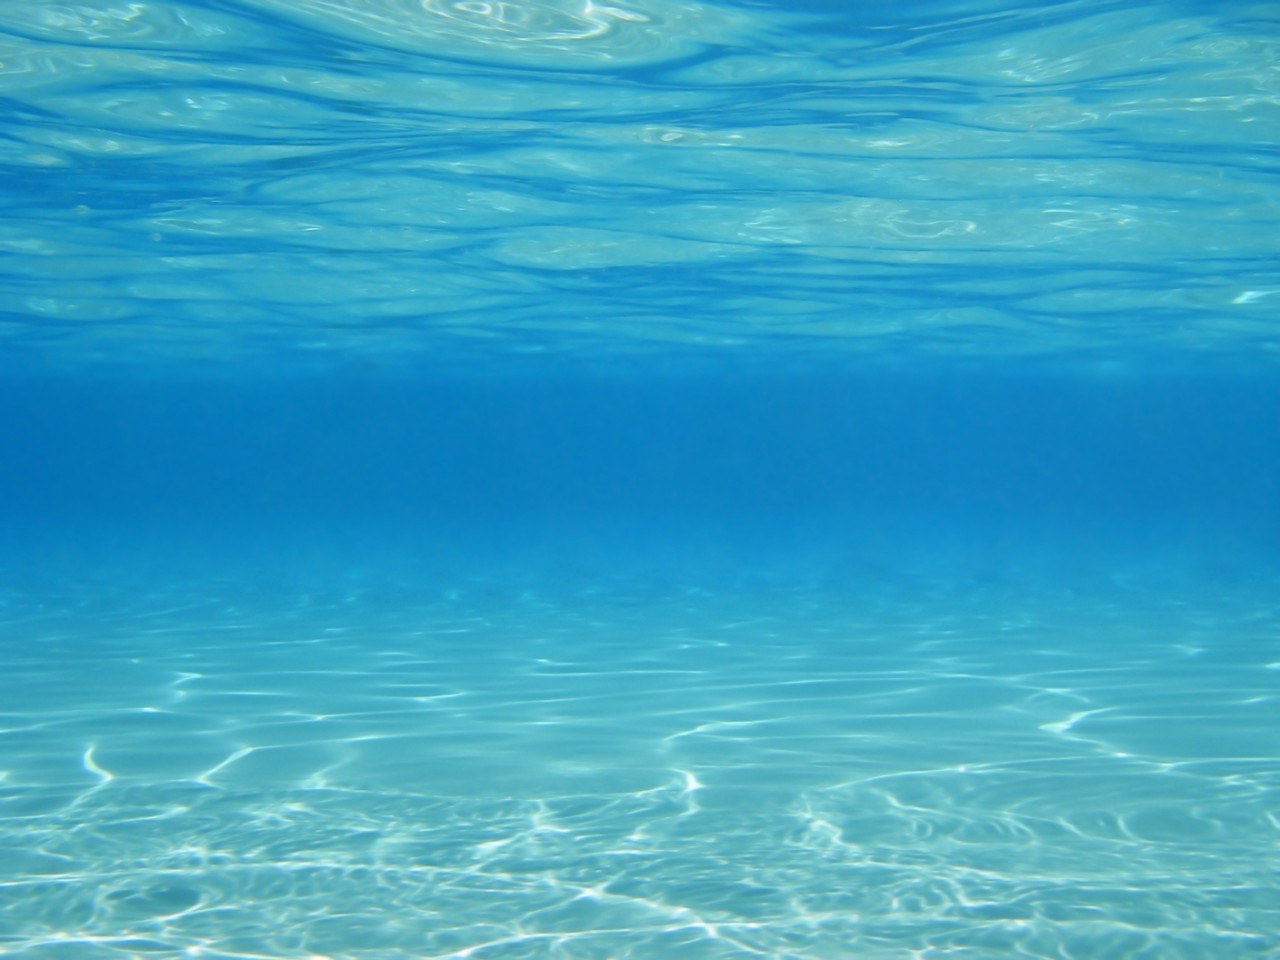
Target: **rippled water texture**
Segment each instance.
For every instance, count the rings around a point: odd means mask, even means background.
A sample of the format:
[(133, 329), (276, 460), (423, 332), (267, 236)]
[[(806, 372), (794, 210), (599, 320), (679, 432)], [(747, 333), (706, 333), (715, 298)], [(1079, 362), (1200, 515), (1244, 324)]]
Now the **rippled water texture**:
[(1258, 3), (844, 4), (419, 0), (268, 0), (103, 4), (0, 1), (0, 94), (3, 100), (0, 332), (12, 346), (60, 365), (108, 357), (328, 356), (405, 364), (418, 357), (555, 353), (573, 357), (870, 353), (874, 355), (1272, 350), (1280, 281), (1274, 267), (1280, 35), (1273, 5)]
[(26, 958), (646, 958), (1215, 958), (1270, 957), (1276, 945), (1276, 672), (1279, 666), (1273, 598), (1239, 592), (1204, 603), (1119, 588), (1095, 597), (964, 594), (945, 584), (888, 584), (858, 596), (801, 585), (717, 593), (691, 585), (671, 593), (630, 582), (566, 595), (469, 580), (435, 594), (298, 596), (291, 609), (194, 585), (190, 594), (139, 595), (129, 610), (80, 593), (77, 613), (12, 603), (4, 627), (0, 860), (0, 954)]
[(1238, 960), (1280, 957), (1280, 647), (1276, 401), (1280, 22), (1274, 2), (723, 0), (0, 0), (0, 959), (30, 960)]

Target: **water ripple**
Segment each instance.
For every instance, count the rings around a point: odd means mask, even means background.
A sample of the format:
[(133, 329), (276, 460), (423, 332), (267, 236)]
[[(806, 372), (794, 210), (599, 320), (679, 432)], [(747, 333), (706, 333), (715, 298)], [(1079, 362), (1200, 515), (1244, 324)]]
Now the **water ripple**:
[(887, 960), (907, 955), (1243, 958), (1264, 955), (1272, 944), (1276, 823), (1274, 617), (1260, 598), (1167, 598), (1132, 590), (1125, 604), (1072, 592), (925, 600), (923, 592), (834, 594), (815, 584), (781, 590), (656, 592), (628, 582), (567, 595), (459, 585), (434, 599), (309, 597), (293, 606), (223, 583), (173, 583), (161, 589), (76, 592), (79, 609), (11, 597), (0, 740), (0, 952), (32, 957), (297, 958), (663, 957), (828, 959), (848, 953)]
[(642, 4), (597, 3), (592, 0), (538, 0), (534, 2), (488, 2), (484, 0), (384, 0), (374, 3), (355, 3), (344, 0), (316, 0), (303, 4), (287, 4), (264, 0), (257, 7), (334, 37), (450, 61), (474, 60), (490, 66), (546, 67), (561, 70), (650, 67), (689, 56), (705, 44), (731, 42), (751, 20), (727, 9), (709, 5), (697, 6), (649, 0)]
[[(0, 156), (12, 172), (0, 190), (12, 215), (0, 241), (11, 262), (0, 279), (7, 343), (39, 354), (167, 356), (183, 339), (229, 357), (267, 344), (400, 362), (485, 341), (488, 351), (600, 356), (698, 351), (768, 359), (785, 352), (1049, 353), (1095, 350), (1265, 352), (1273, 326), (1275, 192), (1271, 188), (1276, 39), (1242, 1), (1179, 17), (1128, 4), (1034, 12), (1004, 6), (899, 19), (726, 3), (422, 0), (259, 0), (234, 5), (1, 3), (0, 92), (6, 109)], [(304, 275), (326, 292), (308, 297), (289, 278)], [(52, 350), (48, 324), (69, 325)]]

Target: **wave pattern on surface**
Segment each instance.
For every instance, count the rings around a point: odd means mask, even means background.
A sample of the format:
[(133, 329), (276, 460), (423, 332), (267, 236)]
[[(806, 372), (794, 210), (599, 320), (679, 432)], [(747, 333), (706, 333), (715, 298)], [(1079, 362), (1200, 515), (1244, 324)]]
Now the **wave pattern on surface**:
[(351, 355), (385, 363), (441, 351), (591, 355), (845, 351), (1006, 354), (1098, 350), (1265, 350), (1274, 345), (1276, 198), (1269, 181), (1277, 138), (1276, 22), (1256, 5), (1236, 1), (1206, 11), (1133, 4), (927, 5), (928, 19), (892, 21), (733, 4), (560, 0), (540, 2), (258, 0), (235, 4), (134, 3), (122, 5), (0, 3), (0, 88), (5, 117), (0, 331), (9, 343), (74, 360), (127, 356)]

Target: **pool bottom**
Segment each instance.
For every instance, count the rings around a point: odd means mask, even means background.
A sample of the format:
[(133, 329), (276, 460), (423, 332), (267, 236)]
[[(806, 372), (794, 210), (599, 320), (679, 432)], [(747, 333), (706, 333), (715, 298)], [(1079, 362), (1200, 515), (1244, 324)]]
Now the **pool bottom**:
[(52, 590), (9, 602), (0, 737), (0, 954), (30, 958), (563, 958), (1258, 957), (1274, 947), (1280, 761), (1271, 742), (1279, 719), (1280, 642), (1267, 589), (1200, 598), (1131, 588), (1015, 590), (940, 582), (873, 583), (856, 590), (804, 583), (713, 589), (621, 581), (557, 591), (473, 578), (464, 582), (306, 595), (247, 591), (211, 581), (150, 589), (102, 582), (72, 605)]

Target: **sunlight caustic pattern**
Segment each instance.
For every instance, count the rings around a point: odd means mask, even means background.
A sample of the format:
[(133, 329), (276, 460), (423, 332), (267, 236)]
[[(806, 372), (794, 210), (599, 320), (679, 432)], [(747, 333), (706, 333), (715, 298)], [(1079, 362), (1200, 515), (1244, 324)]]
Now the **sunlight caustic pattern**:
[(0, 955), (28, 958), (515, 958), (833, 958), (837, 957), (1238, 958), (1261, 956), (1274, 945), (1280, 766), (1270, 745), (1277, 721), (1276, 625), (1256, 598), (1234, 597), (1230, 611), (1128, 596), (1146, 611), (1139, 629), (1104, 599), (1068, 608), (1048, 597), (985, 605), (988, 598), (930, 608), (917, 599), (837, 601), (818, 590), (649, 593), (564, 597), (471, 584), (429, 603), (314, 598), (292, 610), (259, 611), (235, 598), (152, 597), (132, 610), (96, 611), (97, 627), (11, 604), (5, 635), (23, 639), (3, 682)]

